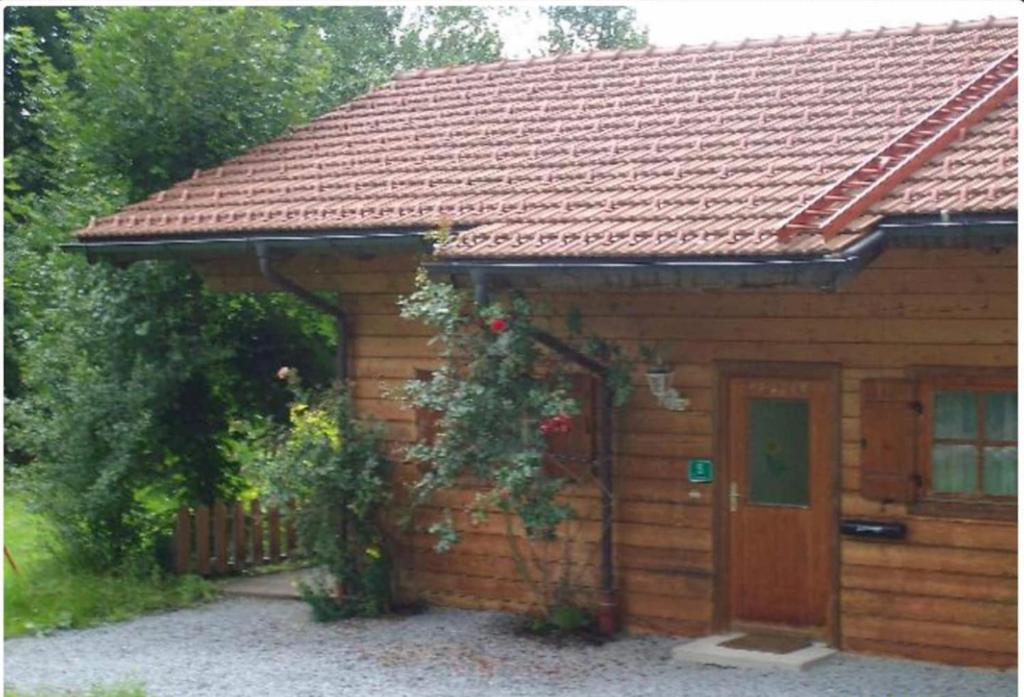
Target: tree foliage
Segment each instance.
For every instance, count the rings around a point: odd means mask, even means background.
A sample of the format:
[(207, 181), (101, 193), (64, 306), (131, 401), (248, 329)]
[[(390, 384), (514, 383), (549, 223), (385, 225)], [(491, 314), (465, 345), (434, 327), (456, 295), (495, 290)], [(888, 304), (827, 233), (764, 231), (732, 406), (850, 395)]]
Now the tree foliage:
[(549, 30), (542, 39), (550, 53), (565, 53), (589, 50), (602, 50), (619, 48), (628, 49), (645, 47), (648, 42), (647, 28), (638, 27), (636, 23), (636, 10), (629, 7), (605, 5), (599, 6), (580, 6), (565, 5), (542, 8), (549, 21)]
[(289, 393), (266, 378), (282, 363), (299, 366), (311, 384), (329, 379), (332, 327), (325, 317), (288, 296), (240, 297), (211, 294), (190, 267), (170, 262), (147, 262), (116, 270), (58, 250), (72, 231), (103, 215), (271, 137), (386, 80), (395, 69), (479, 59), (501, 50), (494, 31), (481, 15), (443, 7), (406, 18), (403, 8), (374, 7), (258, 8), (222, 7), (91, 7), (71, 9), (6, 8), (5, 266), (5, 397), (9, 400), (6, 463), (21, 463), (18, 479), (35, 487), (35, 501), (50, 513), (83, 562), (98, 566), (119, 563), (150, 543), (160, 511), (181, 502), (207, 501), (239, 490), (238, 466), (223, 449), (229, 421), (236, 415), (257, 412), (286, 416)]
[(501, 39), (487, 12), (482, 7), (462, 6), (439, 6), (412, 10), (409, 26), (399, 42), (404, 67), (437, 66), (492, 62), (499, 58), (502, 45)]
[[(67, 20), (80, 15), (80, 8), (30, 7), (9, 5), (4, 8), (4, 19), (8, 34), (4, 43), (4, 149), (5, 155), (21, 148), (33, 150), (41, 146), (36, 124), (29, 117), (29, 94), (28, 89), (31, 78), (25, 74), (27, 69), (32, 72), (33, 66), (24, 65), (24, 59), (32, 60), (26, 51), (33, 50), (45, 55), (50, 63), (59, 71), (66, 71), (72, 66), (72, 57), (70, 52)], [(37, 189), (40, 183), (33, 180), (28, 172), (21, 171), (21, 186), (30, 189)], [(23, 45), (26, 40), (34, 45), (27, 47)]]
[(122, 173), (129, 181), (128, 196), (132, 201), (189, 176), (195, 168), (207, 167), (280, 133), (288, 125), (308, 118), (319, 105), (319, 96), (329, 83), (327, 62), (321, 61), (324, 45), (314, 26), (299, 27), (271, 8), (154, 7), (144, 8), (113, 7), (90, 15), (71, 30), (76, 72), (83, 85), (80, 110), (88, 118), (82, 121), (76, 139), (84, 149), (83, 156), (107, 171)]

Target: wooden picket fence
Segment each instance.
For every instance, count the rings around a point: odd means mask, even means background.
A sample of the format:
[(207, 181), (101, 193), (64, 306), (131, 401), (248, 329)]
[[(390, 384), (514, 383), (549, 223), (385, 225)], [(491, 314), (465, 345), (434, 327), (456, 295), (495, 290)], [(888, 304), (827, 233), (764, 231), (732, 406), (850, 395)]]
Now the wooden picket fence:
[[(178, 574), (197, 573), (204, 576), (224, 575), (260, 565), (277, 563), (300, 556), (292, 515), (283, 516), (277, 507), (263, 508), (258, 500), (253, 500), (247, 506), (241, 502), (226, 503), (218, 500), (213, 506), (181, 507), (177, 514), (174, 538), (175, 570)], [(293, 512), (293, 502), (287, 507)]]

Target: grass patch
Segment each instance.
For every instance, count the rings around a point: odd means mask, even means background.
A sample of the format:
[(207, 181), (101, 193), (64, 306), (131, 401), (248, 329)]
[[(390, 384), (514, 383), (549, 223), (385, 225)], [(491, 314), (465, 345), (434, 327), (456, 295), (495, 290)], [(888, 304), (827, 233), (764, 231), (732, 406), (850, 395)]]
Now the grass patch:
[(8, 690), (4, 692), (5, 697), (146, 697), (143, 688), (135, 685), (112, 685), (108, 686), (95, 686), (84, 691), (72, 691), (38, 690), (29, 692)]
[[(148, 577), (90, 573), (71, 569), (61, 556), (56, 536), (46, 520), (29, 512), (17, 496), (6, 495), (4, 505), (5, 543), (18, 566), (19, 573), (14, 573), (9, 564), (4, 569), (4, 633), (7, 637), (62, 628), (80, 628), (107, 621), (121, 620), (146, 612), (192, 605), (214, 597), (216, 591), (214, 585), (196, 576), (168, 577), (155, 573)], [(140, 694), (124, 691), (95, 694), (125, 696)], [(85, 696), (93, 697), (94, 693), (86, 691)]]

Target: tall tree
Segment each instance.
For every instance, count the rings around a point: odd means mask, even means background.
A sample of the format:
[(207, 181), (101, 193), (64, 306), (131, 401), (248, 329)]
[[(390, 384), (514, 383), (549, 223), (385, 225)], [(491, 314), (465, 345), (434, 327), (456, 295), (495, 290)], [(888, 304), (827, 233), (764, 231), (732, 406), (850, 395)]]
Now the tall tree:
[[(22, 75), (33, 68), (22, 63), (25, 58), (25, 46), (16, 51), (13, 47), (27, 35), (34, 44), (33, 50), (46, 56), (56, 69), (66, 72), (74, 62), (70, 51), (68, 24), (81, 17), (81, 10), (77, 8), (6, 6), (4, 10), (4, 21), (7, 34), (4, 44), (4, 152), (6, 156), (17, 150), (38, 148), (40, 144), (35, 124), (28, 116), (30, 107), (26, 84)], [(27, 166), (20, 173), (20, 184), (23, 189), (36, 189), (42, 184)]]
[(458, 6), (413, 8), (408, 16), (404, 32), (399, 41), (401, 68), (429, 67), (473, 63), (484, 63), (494, 61), (500, 58), (502, 43), (498, 30), (487, 11), (480, 7)]
[[(329, 376), (330, 327), (323, 317), (288, 296), (226, 296), (209, 293), (188, 266), (164, 262), (143, 262), (122, 270), (85, 264), (83, 259), (57, 251), (72, 230), (190, 174), (193, 169), (215, 164), (387, 79), (397, 67), (463, 62), (497, 54), (496, 33), (482, 14), (433, 10), (404, 20), (401, 8), (357, 7), (291, 8), (186, 8), (97, 7), (30, 17), (5, 33), (5, 67), (17, 73), (19, 108), (10, 117), (34, 135), (16, 141), (6, 154), (5, 239), (5, 365), (21, 376), (20, 390), (8, 409), (8, 442), (21, 448), (42, 501), (85, 563), (110, 565), (142, 549), (151, 532), (152, 502), (206, 499), (239, 486), (224, 447), (231, 418), (283, 408), (287, 396), (270, 374), (281, 363), (300, 366), (311, 382)], [(63, 45), (55, 54), (35, 31), (60, 36)]]
[[(84, 119), (77, 137), (88, 159), (108, 171), (123, 173), (130, 182), (129, 199), (137, 199), (190, 175), (193, 169), (212, 165), (245, 148), (270, 139), (290, 124), (310, 117), (330, 84), (325, 42), (315, 25), (297, 26), (272, 8), (157, 7), (153, 8), (105, 8), (74, 28), (72, 44), (76, 72), (84, 86), (81, 109)], [(371, 42), (387, 41), (387, 34), (370, 37)]]
[[(149, 262), (120, 271), (103, 266), (88, 267), (82, 259), (58, 251), (54, 246), (93, 215), (108, 213), (127, 201), (133, 178), (120, 176), (95, 154), (104, 142), (117, 145), (117, 131), (99, 133), (90, 125), (104, 88), (118, 85), (94, 79), (88, 99), (68, 87), (68, 74), (55, 68), (25, 30), (11, 38), (13, 51), (22, 51), (23, 76), (27, 78), (29, 112), (41, 139), (34, 158), (49, 174), (46, 188), (37, 192), (14, 192), (5, 199), (7, 253), (5, 287), (14, 313), (5, 317), (7, 346), (18, 350), (23, 390), (8, 411), (8, 441), (35, 458), (28, 470), (38, 497), (61, 528), (75, 558), (88, 565), (109, 566), (144, 548), (155, 501), (204, 500), (233, 488), (235, 468), (219, 446), (231, 414), (239, 408), (265, 406), (274, 395), (266, 387), (247, 403), (237, 398), (248, 384), (270, 385), (271, 369), (265, 365), (262, 379), (240, 360), (248, 341), (268, 324), (286, 322), (292, 357), (317, 355), (316, 323), (304, 321), (313, 313), (277, 297), (259, 302), (263, 317), (204, 290), (199, 278), (183, 265)], [(71, 48), (84, 51), (86, 28), (78, 27)], [(107, 124), (124, 135), (137, 124)], [(146, 177), (135, 179), (136, 191), (146, 186)], [(234, 335), (220, 334), (224, 326), (240, 330)]]
[(648, 42), (648, 32), (646, 28), (637, 26), (636, 10), (623, 6), (554, 6), (541, 9), (548, 18), (550, 28), (541, 41), (547, 46), (549, 53), (564, 53), (591, 50), (643, 48)]

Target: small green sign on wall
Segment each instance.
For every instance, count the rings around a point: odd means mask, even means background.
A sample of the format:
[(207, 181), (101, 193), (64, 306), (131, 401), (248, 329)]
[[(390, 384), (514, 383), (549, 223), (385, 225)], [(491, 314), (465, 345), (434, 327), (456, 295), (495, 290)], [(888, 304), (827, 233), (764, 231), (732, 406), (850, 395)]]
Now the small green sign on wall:
[(692, 483), (707, 483), (713, 481), (714, 475), (713, 462), (708, 459), (691, 459), (688, 463), (688, 480)]

